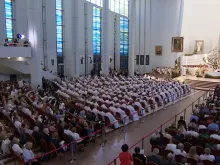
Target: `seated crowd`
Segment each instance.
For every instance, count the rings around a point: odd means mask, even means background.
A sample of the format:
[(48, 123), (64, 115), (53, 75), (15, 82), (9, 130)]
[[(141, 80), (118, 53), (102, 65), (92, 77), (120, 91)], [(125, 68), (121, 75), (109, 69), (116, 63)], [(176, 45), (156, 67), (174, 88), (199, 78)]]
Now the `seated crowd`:
[[(31, 161), (34, 164), (39, 164), (38, 160), (31, 160), (35, 157), (33, 152), (40, 146), (41, 152), (45, 153), (55, 149), (58, 149), (54, 156), (61, 156), (69, 149), (62, 146), (73, 141), (77, 141), (74, 146), (75, 151), (83, 151), (85, 146), (96, 138), (94, 132), (106, 126), (116, 129), (123, 125), (133, 121), (139, 120), (140, 117), (152, 112), (156, 110), (163, 105), (174, 102), (179, 97), (189, 94), (190, 89), (187, 85), (172, 81), (160, 81), (156, 79), (146, 78), (138, 76), (127, 78), (119, 75), (111, 77), (82, 77), (69, 81), (65, 79), (61, 81), (50, 81), (43, 78), (43, 90), (39, 85), (37, 89), (33, 89), (29, 86), (24, 84), (22, 80), (15, 82), (8, 81), (4, 82), (0, 82), (1, 89), (0, 96), (1, 107), (0, 112), (0, 132), (1, 152), (4, 154), (12, 154), (16, 160), (27, 162)], [(46, 156), (42, 159), (48, 160), (52, 156)]]
[(4, 46), (6, 47), (10, 46), (8, 47), (15, 47), (19, 46), (28, 47), (30, 46), (30, 42), (27, 40), (25, 40), (22, 44), (21, 41), (19, 39), (15, 38), (14, 38), (10, 40), (7, 38), (6, 38), (4, 42)]
[[(220, 110), (219, 112), (220, 104), (220, 97), (214, 96), (210, 95), (206, 101), (200, 105), (195, 105), (195, 109), (190, 117), (190, 121), (187, 125), (182, 115), (179, 120), (176, 126), (174, 122), (170, 127), (165, 129), (164, 133), (160, 132), (153, 134), (150, 140), (152, 155), (147, 156), (143, 157), (144, 153), (140, 153), (140, 149), (135, 148), (135, 154), (131, 158), (125, 160), (129, 162), (133, 161), (135, 165), (143, 165), (147, 164), (152, 165), (177, 165), (175, 164), (183, 165), (187, 163), (191, 165), (197, 165), (201, 164), (205, 165), (220, 164)], [(125, 158), (123, 157), (124, 153), (119, 155), (119, 157), (122, 162)], [(122, 151), (127, 153), (126, 147), (122, 146)]]

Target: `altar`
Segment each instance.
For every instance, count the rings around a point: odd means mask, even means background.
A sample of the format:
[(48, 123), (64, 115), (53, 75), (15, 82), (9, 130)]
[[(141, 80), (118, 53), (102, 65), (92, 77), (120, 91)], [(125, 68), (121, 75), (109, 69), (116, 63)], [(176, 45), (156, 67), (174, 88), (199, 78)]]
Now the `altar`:
[(208, 65), (206, 64), (207, 54), (196, 54), (192, 55), (182, 56), (181, 61), (181, 75), (186, 76), (184, 75), (199, 76), (203, 76), (205, 72), (209, 71)]

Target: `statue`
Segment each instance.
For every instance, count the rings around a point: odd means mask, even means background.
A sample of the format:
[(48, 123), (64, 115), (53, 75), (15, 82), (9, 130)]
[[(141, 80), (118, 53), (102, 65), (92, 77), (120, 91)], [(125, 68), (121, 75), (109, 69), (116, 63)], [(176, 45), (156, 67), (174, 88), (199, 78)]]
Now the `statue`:
[(195, 53), (198, 54), (202, 54), (203, 53), (203, 49), (204, 41), (202, 40), (197, 40), (196, 42), (195, 49)]
[(201, 43), (199, 42), (197, 42), (197, 52), (200, 52), (201, 48)]

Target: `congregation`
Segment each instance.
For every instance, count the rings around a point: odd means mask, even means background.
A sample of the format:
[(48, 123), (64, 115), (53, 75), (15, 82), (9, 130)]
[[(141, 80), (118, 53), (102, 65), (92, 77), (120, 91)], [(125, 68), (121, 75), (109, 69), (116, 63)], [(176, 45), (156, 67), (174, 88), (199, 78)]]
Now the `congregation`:
[[(139, 120), (140, 118), (157, 110), (161, 107), (174, 102), (179, 98), (190, 93), (190, 88), (188, 85), (169, 80), (161, 80), (148, 76), (123, 77), (122, 75), (109, 77), (99, 76), (91, 77), (81, 77), (73, 79), (70, 81), (66, 79), (50, 81), (43, 78), (43, 86), (33, 89), (21, 80), (17, 82), (1, 82), (1, 113), (0, 128), (1, 152), (6, 155), (11, 153), (16, 160), (22, 162), (31, 162), (39, 165), (39, 161), (33, 159), (35, 155), (33, 153), (40, 145), (40, 152), (44, 153), (57, 149), (57, 156), (61, 156), (69, 149), (61, 146), (77, 140), (74, 151), (83, 151), (85, 146), (96, 138), (97, 134), (93, 133), (104, 127), (108, 127), (114, 130), (131, 122)], [(49, 160), (51, 158), (46, 156), (43, 159)]]
[(128, 149), (126, 144), (122, 146), (122, 152), (119, 156), (121, 162), (125, 161), (129, 162), (133, 161), (135, 165), (145, 165), (143, 164), (152, 165), (183, 165), (187, 163), (191, 165), (197, 165), (201, 164), (206, 165), (212, 165), (220, 163), (220, 137), (219, 133), (220, 123), (219, 107), (220, 103), (220, 97), (216, 95), (210, 95), (205, 102), (195, 106), (194, 110), (189, 119), (190, 123), (186, 123), (183, 116), (181, 116), (177, 123), (173, 123), (169, 128), (165, 128), (164, 132), (161, 131), (154, 133), (150, 139), (151, 149), (152, 154), (147, 156), (144, 155), (143, 150), (141, 154), (140, 148), (136, 146), (133, 158), (130, 154), (130, 159), (123, 159), (126, 152), (129, 156)]

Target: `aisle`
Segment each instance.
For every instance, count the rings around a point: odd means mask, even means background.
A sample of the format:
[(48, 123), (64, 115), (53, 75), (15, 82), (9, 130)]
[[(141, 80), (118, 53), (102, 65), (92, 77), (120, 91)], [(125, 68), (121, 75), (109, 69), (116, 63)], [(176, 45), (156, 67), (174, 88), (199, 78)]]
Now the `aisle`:
[[(79, 154), (75, 156), (77, 160), (77, 165), (106, 165), (119, 155), (118, 154), (121, 150), (121, 145), (126, 143), (130, 146), (134, 144), (144, 136), (148, 134), (154, 130), (163, 123), (179, 112), (180, 112), (186, 107), (203, 94), (203, 92), (197, 92), (177, 103), (159, 111), (144, 118), (144, 124), (138, 121), (129, 125), (128, 130), (125, 134), (122, 129), (117, 130), (112, 132), (107, 135), (107, 142), (105, 147), (100, 147), (99, 143), (95, 144), (90, 144), (85, 148), (85, 152)], [(68, 160), (72, 157), (69, 152), (66, 157), (67, 158), (63, 158), (56, 160), (56, 159), (43, 164), (47, 165), (56, 163), (59, 164), (68, 164)], [(149, 139), (146, 139), (144, 144), (145, 154), (150, 153)], [(189, 108), (185, 116), (189, 116), (191, 112), (191, 108)], [(170, 125), (173, 120), (168, 123)]]

